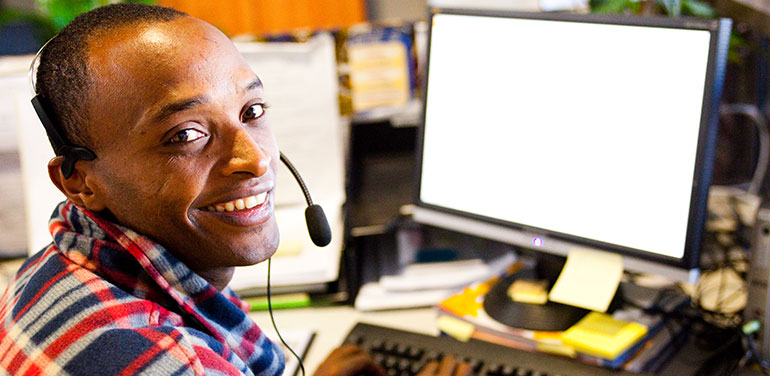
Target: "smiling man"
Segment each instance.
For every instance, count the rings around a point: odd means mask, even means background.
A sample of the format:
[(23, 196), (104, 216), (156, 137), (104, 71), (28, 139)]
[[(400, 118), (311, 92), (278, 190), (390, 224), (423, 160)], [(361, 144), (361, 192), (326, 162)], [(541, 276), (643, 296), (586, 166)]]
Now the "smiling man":
[[(133, 4), (105, 6), (78, 17), (42, 50), (35, 89), (68, 142), (89, 149), (93, 155), (76, 162), (70, 175), (61, 155), (48, 163), (50, 179), (68, 198), (54, 210), (49, 226), (54, 242), (25, 262), (0, 301), (0, 374), (101, 375), (127, 374), (176, 375), (278, 375), (284, 370), (282, 349), (269, 341), (246, 313), (247, 306), (227, 287), (235, 266), (256, 264), (271, 257), (280, 240), (273, 212), (275, 177), (279, 152), (269, 124), (262, 84), (232, 44), (220, 31), (208, 24), (171, 9)], [(349, 345), (334, 351), (316, 374), (383, 374), (366, 353)]]
[[(236, 266), (257, 264), (271, 257), (278, 247), (279, 235), (273, 211), (275, 180), (279, 153), (270, 125), (262, 84), (226, 36), (207, 23), (168, 8), (134, 4), (119, 4), (102, 7), (77, 17), (41, 50), (37, 76), (35, 105), (44, 106), (56, 132), (48, 131), (58, 155), (48, 165), (49, 178), (68, 199), (54, 209), (49, 226), (54, 242), (24, 263), (0, 300), (0, 374), (28, 375), (280, 375), (284, 367), (283, 351), (266, 338), (258, 326), (246, 314), (248, 306), (227, 287)], [(335, 349), (316, 371), (317, 376), (366, 374), (384, 376), (384, 371), (359, 347), (348, 345)], [(471, 369), (448, 356), (427, 365), (420, 375), (468, 375)]]

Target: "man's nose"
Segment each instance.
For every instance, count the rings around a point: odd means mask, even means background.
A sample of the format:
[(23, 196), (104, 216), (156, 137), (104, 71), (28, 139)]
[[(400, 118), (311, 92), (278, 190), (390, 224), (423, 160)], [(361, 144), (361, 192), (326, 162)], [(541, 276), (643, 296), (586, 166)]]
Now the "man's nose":
[(249, 134), (245, 129), (242, 128), (235, 131), (230, 159), (224, 169), (223, 174), (227, 176), (237, 173), (247, 173), (257, 177), (263, 175), (268, 172), (271, 157)]

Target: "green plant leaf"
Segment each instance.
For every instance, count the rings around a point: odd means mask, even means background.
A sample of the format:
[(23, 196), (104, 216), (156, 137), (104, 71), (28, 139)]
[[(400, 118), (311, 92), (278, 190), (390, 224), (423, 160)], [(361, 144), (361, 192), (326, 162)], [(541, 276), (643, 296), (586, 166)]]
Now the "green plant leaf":
[(733, 30), (730, 35), (730, 45), (728, 50), (728, 54), (727, 58), (729, 63), (739, 65), (743, 65), (745, 55), (751, 52), (751, 46), (748, 42), (745, 37), (737, 33)]
[(712, 6), (709, 4), (699, 0), (682, 0), (682, 8), (683, 14), (688, 15), (707, 18), (715, 17), (716, 13)]
[(603, 3), (599, 5), (595, 8), (593, 8), (593, 12), (598, 13), (621, 13), (625, 11), (630, 9), (633, 1), (629, 0), (608, 0)]
[(91, 0), (38, 0), (37, 3), (38, 7), (44, 15), (50, 18), (57, 31), (61, 30), (65, 26), (78, 15), (91, 9), (95, 6)]
[(11, 8), (0, 9), (0, 26), (16, 23), (28, 23), (33, 24), (36, 28), (34, 35), (39, 44), (41, 45), (56, 34), (56, 29), (49, 19), (35, 12)]
[(681, 16), (682, 6), (682, 0), (658, 0), (657, 2), (664, 10), (666, 14), (675, 17)]
[[(89, 11), (98, 7), (110, 4), (116, 2), (109, 0), (36, 0), (37, 7), (41, 10), (42, 14), (50, 19), (58, 32), (77, 16), (82, 13)], [(154, 4), (156, 1), (148, 0), (124, 1), (129, 2), (150, 4)]]

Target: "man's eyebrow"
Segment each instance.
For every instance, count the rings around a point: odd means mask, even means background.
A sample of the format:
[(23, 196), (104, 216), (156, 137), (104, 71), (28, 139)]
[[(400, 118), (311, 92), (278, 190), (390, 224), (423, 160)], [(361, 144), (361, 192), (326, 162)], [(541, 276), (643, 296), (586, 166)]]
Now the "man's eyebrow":
[(207, 103), (210, 99), (204, 95), (200, 95), (195, 97), (181, 100), (171, 103), (165, 105), (153, 116), (154, 122), (161, 122), (163, 121), (175, 113), (191, 109), (201, 104)]
[(255, 78), (255, 79), (245, 86), (245, 91), (251, 91), (263, 87), (263, 85), (260, 79), (259, 78)]

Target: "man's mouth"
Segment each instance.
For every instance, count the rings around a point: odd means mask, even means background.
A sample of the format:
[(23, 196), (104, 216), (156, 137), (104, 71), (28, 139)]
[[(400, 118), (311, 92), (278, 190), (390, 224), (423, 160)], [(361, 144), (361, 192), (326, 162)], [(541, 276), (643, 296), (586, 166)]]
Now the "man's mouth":
[(236, 199), (231, 201), (215, 204), (200, 208), (200, 210), (212, 212), (231, 212), (251, 209), (264, 203), (267, 197), (267, 191), (259, 194)]

